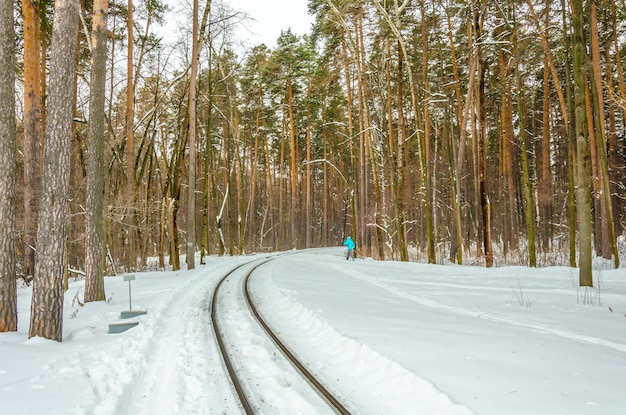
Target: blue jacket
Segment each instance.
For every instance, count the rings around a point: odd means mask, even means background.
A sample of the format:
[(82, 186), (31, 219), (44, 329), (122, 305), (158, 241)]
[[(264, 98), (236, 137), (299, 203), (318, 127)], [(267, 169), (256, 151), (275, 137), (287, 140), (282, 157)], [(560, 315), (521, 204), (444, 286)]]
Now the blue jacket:
[(350, 236), (346, 239), (346, 240), (343, 245), (347, 247), (348, 249), (353, 250), (354, 250), (356, 246), (354, 242)]

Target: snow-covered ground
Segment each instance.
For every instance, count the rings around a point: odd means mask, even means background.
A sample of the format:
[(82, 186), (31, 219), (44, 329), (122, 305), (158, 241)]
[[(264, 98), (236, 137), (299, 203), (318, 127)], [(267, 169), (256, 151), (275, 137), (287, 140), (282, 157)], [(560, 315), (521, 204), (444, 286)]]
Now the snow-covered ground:
[[(577, 287), (577, 270), (561, 267), (534, 269), (522, 267), (490, 268), (373, 261), (368, 259), (345, 261), (341, 247), (287, 255), (260, 268), (252, 281), (252, 291), (265, 317), (309, 367), (357, 414), (473, 414), (490, 415), (567, 414), (622, 415), (626, 409), (626, 269), (596, 271), (596, 288), (585, 290)], [(192, 271), (137, 273), (132, 285), (132, 309), (146, 309), (148, 314), (132, 319), (140, 324), (124, 333), (108, 334), (109, 323), (119, 321), (119, 312), (128, 309), (128, 284), (121, 276), (105, 278), (108, 301), (81, 306), (84, 282), (72, 282), (66, 295), (63, 343), (27, 338), (31, 291), (29, 287), (18, 290), (19, 332), (0, 334), (0, 414), (164, 414), (241, 414), (212, 337), (209, 300), (220, 276), (235, 265), (260, 256), (212, 258)], [(248, 383), (264, 395), (255, 399), (266, 414), (313, 414), (329, 412), (312, 398), (301, 398), (302, 384), (276, 354), (271, 344), (250, 322), (246, 307), (221, 299), (232, 348), (246, 353)], [(235, 290), (235, 280), (227, 290)]]

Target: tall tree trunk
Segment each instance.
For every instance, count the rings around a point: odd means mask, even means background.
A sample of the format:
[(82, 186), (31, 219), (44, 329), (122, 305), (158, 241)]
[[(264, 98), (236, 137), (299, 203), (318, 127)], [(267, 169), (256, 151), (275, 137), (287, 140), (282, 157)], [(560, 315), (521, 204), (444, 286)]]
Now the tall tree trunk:
[(222, 226), (223, 224), (223, 216), (224, 206), (226, 205), (228, 197), (229, 189), (228, 181), (226, 179), (226, 188), (221, 205), (220, 209), (219, 201), (217, 197), (217, 190), (218, 185), (217, 180), (213, 179), (211, 189), (212, 195), (212, 199), (216, 205), (214, 211), (219, 213), (216, 214), (214, 219), (215, 223), (215, 228), (218, 235), (217, 241), (218, 245), (218, 255), (222, 257), (225, 253), (225, 243)]
[(312, 212), (313, 196), (311, 168), (311, 134), (312, 136), (311, 127), (311, 87), (310, 81), (307, 90), (307, 114), (306, 137), (306, 174), (305, 178), (306, 182), (306, 191), (305, 214), (306, 218), (305, 225), (305, 247), (309, 249), (312, 245)]
[(210, 236), (211, 222), (209, 218), (212, 205), (212, 193), (215, 186), (215, 180), (212, 180), (211, 170), (212, 172), (213, 145), (211, 137), (212, 124), (213, 95), (212, 91), (213, 85), (213, 71), (212, 67), (213, 57), (213, 52), (210, 46), (208, 51), (207, 86), (208, 94), (207, 111), (207, 120), (203, 164), (203, 199), (202, 222), (202, 236), (201, 263), (204, 263), (204, 254), (208, 255), (211, 251), (210, 244)]
[(285, 241), (287, 236), (285, 229), (285, 214), (284, 216), (285, 206), (284, 200), (285, 186), (284, 182), (285, 174), (285, 162), (286, 122), (285, 107), (282, 110), (282, 132), (281, 136), (278, 175), (277, 181), (278, 189), (278, 222), (279, 226), (278, 235), (278, 240), (280, 245), (280, 249), (284, 249), (289, 245)]
[(126, 124), (125, 128), (126, 136), (126, 178), (127, 182), (126, 197), (126, 233), (128, 254), (127, 259), (127, 269), (132, 271), (136, 266), (135, 239), (135, 177), (134, 172), (135, 160), (134, 137), (134, 85), (133, 77), (134, 43), (133, 0), (128, 0), (127, 33), (127, 79), (126, 102)]
[[(397, 101), (396, 110), (393, 106), (393, 92), (391, 86), (391, 39), (387, 40), (386, 80), (387, 86), (387, 108), (390, 162), (390, 182), (393, 198), (393, 202), (396, 227), (397, 241), (400, 261), (409, 261), (405, 214), (406, 207), (404, 192), (404, 128), (404, 112), (402, 108), (403, 84), (402, 63), (403, 59), (401, 54), (398, 54), (398, 64)], [(396, 136), (394, 133), (394, 112), (397, 111), (398, 123), (398, 132)]]
[(305, 247), (310, 249), (313, 245), (313, 188), (311, 165), (311, 158), (312, 152), (311, 145), (312, 127), (309, 122), (306, 128), (306, 138), (307, 142), (306, 147), (306, 158), (307, 162), (306, 173), (306, 225), (305, 238), (306, 240)]
[(105, 247), (104, 200), (105, 168), (104, 159), (105, 103), (106, 72), (108, 0), (95, 0), (93, 4), (92, 37), (92, 58), (90, 86), (90, 110), (89, 131), (87, 147), (87, 164), (85, 250), (85, 270), (86, 276), (84, 302), (105, 300), (104, 274), (105, 264)]
[[(340, 12), (336, 9), (330, 0), (327, 0), (327, 2), (334, 12), (342, 22), (342, 36), (341, 40), (343, 60), (343, 69), (346, 88), (346, 92), (347, 134), (349, 138), (349, 157), (350, 161), (349, 174), (349, 181), (347, 184), (347, 193), (348, 191), (347, 201), (350, 211), (351, 232), (347, 232), (352, 234), (357, 244), (359, 244), (359, 240), (357, 236), (357, 216), (356, 203), (354, 203), (355, 191), (357, 186), (356, 181), (356, 160), (354, 152), (353, 138), (354, 134), (353, 117), (353, 106), (354, 102), (353, 93), (352, 78), (350, 74), (350, 68), (348, 54), (347, 37), (349, 37), (349, 28), (341, 16)], [(345, 225), (341, 232), (346, 232)]]
[(372, 170), (370, 155), (370, 143), (371, 137), (369, 116), (368, 93), (368, 86), (366, 72), (366, 53), (363, 28), (363, 8), (358, 6), (356, 18), (356, 46), (355, 51), (357, 74), (357, 79), (359, 114), (358, 112), (359, 124), (359, 163), (357, 195), (358, 199), (358, 209), (360, 213), (358, 229), (359, 230), (362, 250), (362, 255), (368, 256), (372, 255), (373, 243), (369, 224), (372, 216), (369, 208), (372, 204), (370, 198)]
[(434, 216), (432, 213), (433, 196), (435, 192), (431, 190), (431, 169), (429, 164), (430, 156), (429, 152), (430, 144), (430, 120), (429, 103), (428, 64), (429, 66), (428, 52), (427, 21), (425, 13), (425, 0), (420, 1), (422, 47), (423, 89), (425, 94), (422, 105), (424, 121), (423, 133), (420, 135), (422, 144), (420, 155), (422, 167), (422, 176), (426, 190), (425, 195), (425, 203), (427, 235), (427, 247), (428, 263), (432, 264), (436, 262), (435, 250), (434, 243), (435, 239), (434, 230)]
[(178, 240), (178, 228), (177, 223), (178, 205), (178, 201), (175, 197), (171, 197), (167, 199), (167, 208), (169, 229), (170, 239), (170, 245), (169, 249), (170, 255), (170, 263), (174, 272), (180, 270), (180, 260)]
[(193, 0), (192, 45), (192, 55), (190, 72), (189, 95), (188, 134), (188, 146), (189, 150), (188, 171), (187, 210), (187, 232), (186, 261), (188, 269), (191, 270), (195, 268), (196, 226), (196, 198), (195, 194), (196, 186), (196, 143), (197, 139), (196, 126), (196, 90), (199, 54), (198, 25), (198, 0)]
[[(491, 212), (490, 202), (487, 189), (486, 164), (486, 152), (485, 154), (486, 134), (485, 85), (485, 77), (487, 71), (483, 56), (482, 47), (479, 43), (477, 46), (478, 60), (478, 89), (476, 105), (476, 109), (478, 117), (477, 156), (478, 184), (480, 207), (482, 215), (483, 245), (486, 267), (491, 267), (493, 264), (493, 255), (491, 237), (491, 223), (490, 225)], [(479, 9), (474, 10), (473, 22), (476, 39), (481, 39), (484, 15), (481, 4)]]
[(614, 267), (619, 269), (619, 257), (615, 232), (609, 175), (606, 145), (606, 132), (604, 126), (605, 119), (600, 56), (599, 38), (597, 20), (596, 1), (592, 0), (591, 5), (591, 43), (592, 59), (593, 77), (595, 84), (597, 108), (598, 116), (597, 115), (599, 132), (597, 139), (597, 151), (598, 155), (601, 195), (604, 207), (602, 211), (604, 228), (602, 233), (606, 233), (606, 237), (608, 245), (607, 253), (603, 248), (603, 255), (607, 258), (612, 258), (614, 262)]
[(233, 234), (237, 235), (237, 249), (239, 256), (245, 253), (244, 241), (245, 235), (245, 212), (247, 192), (243, 192), (245, 177), (244, 179), (245, 168), (244, 170), (246, 155), (246, 147), (242, 145), (241, 132), (236, 94), (233, 94), (231, 101), (231, 111), (230, 122), (234, 136), (233, 145), (233, 166), (236, 191), (236, 201), (234, 204), (237, 210), (236, 215), (236, 224), (233, 220)]
[(541, 231), (542, 230), (540, 238), (543, 252), (549, 252), (552, 238), (552, 221), (553, 203), (552, 184), (550, 166), (551, 151), (550, 144), (550, 135), (551, 131), (550, 124), (551, 120), (550, 111), (550, 94), (549, 69), (547, 63), (544, 61), (543, 82), (543, 106), (542, 110), (543, 114), (542, 125), (542, 148), (540, 152), (539, 164), (538, 185), (539, 189), (538, 194), (539, 212), (540, 216), (539, 221)]
[[(277, 248), (277, 242), (276, 229), (274, 215), (274, 183), (270, 159), (271, 160), (270, 154), (269, 141), (266, 133), (264, 133), (264, 151), (266, 171), (265, 180), (266, 180), (267, 196), (267, 200), (266, 211), (270, 221), (270, 233), (272, 236), (271, 246), (275, 249)], [(263, 233), (261, 233), (261, 246), (263, 246)], [(266, 127), (266, 120), (264, 117), (263, 125)], [(262, 129), (267, 132), (267, 128)]]
[[(538, 164), (538, 196), (539, 216), (538, 221), (541, 232), (540, 240), (542, 251), (549, 252), (553, 234), (552, 230), (553, 217), (553, 200), (550, 161), (552, 153), (550, 146), (551, 126), (551, 116), (550, 112), (551, 104), (550, 71), (551, 66), (550, 61), (550, 55), (546, 54), (543, 66), (543, 83), (542, 130), (541, 151), (539, 151)], [(550, 13), (545, 13), (544, 27), (550, 27)], [(545, 8), (549, 9), (552, 1), (548, 0)]]
[(514, 183), (515, 174), (513, 167), (517, 165), (517, 161), (515, 149), (515, 136), (513, 124), (513, 100), (512, 95), (514, 91), (513, 84), (513, 78), (510, 74), (511, 69), (504, 48), (507, 46), (499, 46), (499, 67), (502, 95), (501, 114), (502, 136), (502, 166), (504, 185), (506, 189), (506, 196), (504, 202), (504, 229), (503, 233), (504, 245), (504, 257), (508, 255), (509, 250), (517, 250), (518, 246), (517, 232), (516, 197), (516, 189)]
[(15, 239), (16, 231), (16, 132), (15, 109), (15, 36), (13, 12), (13, 2), (9, 0), (0, 0), (0, 192), (1, 196), (0, 201), (0, 245), (0, 332), (17, 331), (18, 316), (17, 311), (16, 270)]
[[(622, 160), (618, 147), (618, 132), (617, 127), (618, 107), (616, 104), (617, 97), (612, 93), (610, 93), (608, 106), (609, 110), (609, 119), (608, 156), (608, 165), (612, 184), (611, 191), (612, 205), (614, 209), (613, 222), (621, 223), (623, 215), (620, 208), (621, 202), (618, 183), (625, 181), (623, 178), (624, 163)], [(615, 54), (615, 61), (612, 57), (612, 48), (607, 46), (605, 50), (605, 56), (607, 68), (613, 68), (617, 67), (618, 76), (617, 76), (619, 84), (619, 74), (621, 65), (613, 65), (613, 61), (617, 62), (618, 54)], [(615, 91), (614, 86), (613, 69), (609, 69), (607, 76), (607, 91)], [(616, 36), (615, 27), (613, 27), (613, 36)], [(616, 24), (613, 19), (612, 25)]]
[(259, 147), (261, 131), (261, 115), (263, 111), (264, 104), (263, 95), (263, 89), (261, 85), (258, 86), (258, 97), (255, 121), (254, 140), (251, 157), (251, 163), (248, 169), (251, 175), (250, 180), (250, 195), (247, 203), (245, 216), (246, 218), (246, 234), (251, 235), (257, 227), (257, 211), (256, 206), (258, 178), (257, 179), (258, 167), (257, 169), (260, 151)]
[[(450, 33), (450, 40), (453, 62), (453, 66), (455, 85), (455, 93), (457, 97), (457, 113), (459, 133), (459, 139), (458, 148), (456, 148), (456, 157), (454, 169), (453, 197), (454, 203), (454, 219), (456, 232), (456, 259), (458, 264), (462, 264), (463, 253), (462, 234), (461, 206), (462, 188), (462, 181), (464, 169), (467, 145), (467, 123), (469, 119), (469, 112), (473, 105), (474, 99), (475, 79), (477, 63), (477, 57), (475, 53), (470, 54), (470, 63), (469, 78), (465, 105), (463, 108), (460, 85), (460, 79), (456, 62), (456, 56), (454, 50), (453, 40)], [(448, 15), (448, 21), (450, 20)]]
[(167, 205), (166, 198), (162, 196), (160, 204), (159, 230), (158, 244), (158, 248), (159, 268), (164, 270), (165, 266), (165, 251), (166, 235), (167, 213)]
[[(321, 246), (329, 246), (329, 230), (330, 226), (329, 209), (329, 196), (330, 188), (327, 162), (328, 158), (328, 141), (325, 118), (323, 118), (322, 117), (321, 134), (323, 158), (325, 161), (322, 167), (322, 193), (323, 197), (322, 206), (322, 220), (321, 224), (322, 228), (321, 237)], [(322, 106), (321, 115), (325, 117), (326, 109), (326, 102), (324, 99)]]
[(46, 122), (42, 195), (37, 237), (38, 247), (31, 310), (29, 337), (39, 336), (44, 338), (58, 341), (62, 341), (63, 311), (63, 279), (66, 266), (67, 211), (68, 205), (68, 189), (70, 169), (70, 147), (72, 135), (73, 97), (75, 74), (75, 61), (67, 58), (76, 56), (80, 3), (76, 0), (56, 0), (50, 68), (48, 103), (49, 110)]
[[(454, 225), (452, 228), (452, 234), (449, 260), (462, 265), (463, 259), (462, 230), (460, 208), (460, 195), (459, 193), (461, 177), (457, 174), (456, 168), (457, 147), (452, 139), (452, 132), (450, 138), (450, 162), (451, 192), (451, 203), (453, 210), (453, 217)], [(455, 113), (456, 124), (460, 134), (463, 104), (462, 103), (457, 60), (451, 21), (450, 10), (446, 7), (446, 17), (452, 67), (452, 73), (454, 81), (454, 91), (457, 107)]]
[(291, 212), (290, 216), (291, 232), (291, 243), (293, 248), (299, 246), (299, 239), (297, 233), (296, 219), (298, 215), (297, 190), (298, 169), (297, 165), (296, 152), (297, 143), (293, 96), (293, 90), (292, 79), (289, 77), (287, 84), (287, 102), (289, 114), (290, 159), (291, 163), (290, 165), (291, 201)]
[(406, 190), (405, 181), (407, 172), (404, 147), (406, 147), (406, 123), (404, 115), (404, 73), (403, 75), (405, 57), (402, 53), (398, 53), (398, 82), (397, 95), (398, 99), (397, 103), (398, 113), (398, 129), (397, 142), (395, 146), (396, 166), (395, 164), (396, 187), (397, 194), (396, 199), (398, 214), (398, 248), (400, 251), (400, 261), (409, 261), (409, 245), (407, 237), (407, 227), (406, 220), (408, 196)]
[[(575, 268), (577, 264), (576, 234), (577, 228), (576, 189), (576, 129), (570, 127), (565, 123), (567, 138), (567, 161), (568, 190), (567, 199), (567, 212), (569, 235), (569, 261), (570, 267)], [(570, 75), (571, 60), (573, 55), (565, 53), (565, 79), (568, 80), (565, 91), (566, 93), (567, 107), (565, 111), (568, 115), (568, 118), (575, 121), (575, 111), (573, 85), (569, 80), (572, 79)], [(570, 25), (568, 24), (566, 2), (565, 0), (561, 0), (563, 32), (564, 34), (565, 51), (571, 50), (571, 46)]]
[(596, 111), (597, 107), (595, 88), (593, 82), (593, 72), (590, 70), (586, 72), (587, 78), (585, 93), (585, 107), (588, 123), (587, 123), (589, 142), (589, 147), (591, 166), (591, 181), (592, 223), (593, 229), (592, 233), (593, 239), (592, 245), (596, 256), (601, 257), (608, 252), (608, 241), (605, 229), (605, 208), (602, 196), (601, 181), (601, 172), (599, 165), (598, 145), (600, 125)]
[[(528, 259), (530, 267), (536, 267), (535, 223), (535, 218), (534, 214), (535, 206), (532, 185), (530, 177), (530, 168), (528, 158), (528, 144), (526, 126), (526, 113), (524, 92), (524, 88), (520, 72), (520, 57), (518, 52), (516, 58), (518, 63), (518, 67), (516, 73), (518, 94), (517, 101), (518, 105), (519, 127), (519, 137), (522, 173), (522, 186), (524, 201), (524, 209), (527, 233), (528, 247)], [(517, 52), (517, 43), (515, 46)]]
[(576, 187), (577, 214), (579, 234), (579, 286), (593, 286), (592, 269), (592, 230), (590, 184), (590, 148), (587, 124), (585, 90), (586, 92), (586, 76), (585, 69), (587, 61), (583, 22), (583, 0), (572, 0), (573, 52), (574, 95), (575, 115), (576, 149), (577, 163), (576, 167), (577, 189)]
[(39, 0), (22, 0), (22, 8), (24, 32), (24, 46), (24, 106), (23, 173), (24, 180), (23, 195), (24, 220), (23, 243), (24, 254), (23, 259), (24, 277), (28, 279), (34, 275), (38, 206), (41, 176), (40, 157), (40, 147), (42, 130), (41, 109), (41, 55), (40, 4)]
[[(618, 22), (617, 19), (616, 2), (610, 2), (611, 6), (611, 15), (613, 35), (614, 62), (618, 63), (623, 61), (622, 60), (620, 49), (621, 45), (621, 38), (618, 34), (617, 29)], [(613, 137), (614, 144), (611, 148), (611, 153), (613, 157), (612, 163), (614, 168), (620, 172), (617, 180), (626, 181), (626, 178), (624, 166), (625, 163), (623, 159), (619, 157), (617, 142), (617, 133)], [(619, 95), (618, 95), (622, 102), (626, 99), (626, 83), (624, 74), (623, 65), (618, 64), (614, 65), (617, 75), (617, 80)], [(626, 108), (622, 107), (620, 111), (623, 120), (626, 116)], [(610, 48), (607, 47), (607, 55), (610, 55)], [(626, 130), (626, 126), (622, 125), (622, 131)], [(622, 213), (619, 218), (622, 218), (624, 214)], [(613, 91), (613, 87), (608, 89)]]

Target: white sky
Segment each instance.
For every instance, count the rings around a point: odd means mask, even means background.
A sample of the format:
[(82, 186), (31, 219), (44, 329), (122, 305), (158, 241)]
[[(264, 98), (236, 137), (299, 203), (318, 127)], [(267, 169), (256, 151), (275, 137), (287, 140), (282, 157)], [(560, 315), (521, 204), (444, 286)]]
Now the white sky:
[(247, 38), (252, 44), (261, 43), (265, 43), (269, 48), (274, 47), (281, 31), (291, 28), (294, 33), (300, 36), (309, 33), (313, 17), (307, 14), (307, 6), (308, 0), (229, 0), (233, 9), (247, 12), (255, 21), (251, 21), (247, 31), (242, 29), (239, 33), (242, 38)]
[[(249, 18), (240, 23), (236, 33), (237, 40), (235, 48), (244, 53), (248, 47), (263, 43), (270, 48), (274, 48), (282, 30), (291, 29), (293, 33), (300, 36), (310, 33), (310, 28), (315, 18), (307, 13), (308, 5), (308, 0), (221, 0), (233, 12), (245, 12)], [(166, 19), (159, 34), (167, 38), (166, 42), (175, 43), (180, 41), (181, 31), (189, 25), (191, 12), (191, 0), (164, 0), (171, 8), (172, 12)], [(205, 1), (200, 1), (201, 10), (206, 5)]]

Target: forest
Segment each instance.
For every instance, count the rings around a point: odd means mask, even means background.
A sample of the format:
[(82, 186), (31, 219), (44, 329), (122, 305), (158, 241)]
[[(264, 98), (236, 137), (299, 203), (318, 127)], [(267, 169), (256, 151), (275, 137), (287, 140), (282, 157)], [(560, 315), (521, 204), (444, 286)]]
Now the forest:
[[(619, 240), (626, 226), (625, 151), (626, 82), (624, 72), (626, 2), (611, 0), (308, 0), (314, 24), (302, 37), (285, 28), (274, 46), (243, 44), (235, 33), (250, 18), (224, 0), (194, 0), (175, 9), (161, 0), (20, 0), (0, 0), (0, 243), (0, 331), (16, 330), (15, 293), (18, 284), (34, 285), (30, 335), (61, 340), (63, 289), (69, 277), (85, 278), (85, 302), (105, 300), (103, 276), (152, 268), (180, 270), (182, 258), (190, 270), (209, 255), (232, 255), (338, 245), (349, 235), (356, 241), (358, 258), (481, 265), (577, 266), (581, 286), (593, 286), (593, 258), (604, 258), (619, 268)], [(174, 16), (185, 22), (172, 31)]]

